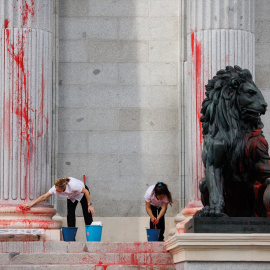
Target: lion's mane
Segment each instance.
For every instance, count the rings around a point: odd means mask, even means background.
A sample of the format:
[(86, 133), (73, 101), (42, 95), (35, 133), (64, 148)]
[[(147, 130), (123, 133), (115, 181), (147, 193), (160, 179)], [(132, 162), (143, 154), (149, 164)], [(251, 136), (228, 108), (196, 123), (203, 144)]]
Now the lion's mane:
[[(226, 144), (230, 156), (234, 161), (242, 157), (244, 153), (244, 139), (243, 139), (249, 128), (249, 123), (244, 121), (241, 117), (241, 109), (238, 103), (238, 96), (241, 95), (241, 85), (248, 81), (254, 84), (250, 71), (246, 69), (242, 69), (238, 66), (227, 66), (226, 69), (218, 71), (216, 75), (210, 80), (206, 86), (206, 96), (202, 104), (201, 112), (202, 116), (200, 120), (202, 123), (202, 132), (204, 137), (207, 135), (212, 137), (214, 139), (217, 134)], [(264, 127), (259, 116), (257, 122), (253, 126), (253, 128), (260, 128)]]

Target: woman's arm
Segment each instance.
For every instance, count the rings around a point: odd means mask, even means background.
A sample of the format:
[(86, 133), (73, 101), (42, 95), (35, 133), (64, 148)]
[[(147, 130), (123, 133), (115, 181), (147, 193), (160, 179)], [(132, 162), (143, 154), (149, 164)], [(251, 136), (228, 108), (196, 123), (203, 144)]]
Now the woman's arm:
[(147, 212), (151, 219), (151, 222), (154, 222), (155, 218), (156, 219), (153, 214), (151, 208), (150, 202), (146, 202), (145, 200), (146, 209), (146, 213)]
[(93, 207), (92, 205), (88, 205), (91, 203), (91, 199), (89, 191), (85, 188), (83, 188), (81, 193), (85, 193), (84, 194), (87, 200), (88, 206), (88, 210), (89, 214), (91, 212), (92, 214), (96, 214), (96, 212)]
[(161, 217), (165, 214), (165, 213), (168, 205), (169, 204), (164, 202), (162, 206), (162, 208), (157, 218), (157, 223), (158, 223)]
[(49, 192), (45, 193), (47, 194), (42, 195), (31, 203), (30, 204), (26, 204), (25, 206), (26, 208), (30, 208), (36, 204), (45, 200), (51, 196), (52, 194)]

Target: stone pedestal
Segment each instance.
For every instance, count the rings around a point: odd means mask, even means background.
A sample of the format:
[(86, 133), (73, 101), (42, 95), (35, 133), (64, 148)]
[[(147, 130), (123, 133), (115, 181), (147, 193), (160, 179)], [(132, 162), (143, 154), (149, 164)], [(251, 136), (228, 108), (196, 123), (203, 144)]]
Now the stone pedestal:
[(237, 269), (268, 269), (266, 268), (261, 268), (264, 262), (269, 262), (270, 260), (269, 252), (270, 246), (270, 234), (214, 234), (187, 233), (175, 235), (164, 243), (166, 247), (173, 255), (173, 259), (177, 270), (183, 269), (188, 270), (220, 269), (224, 270)]

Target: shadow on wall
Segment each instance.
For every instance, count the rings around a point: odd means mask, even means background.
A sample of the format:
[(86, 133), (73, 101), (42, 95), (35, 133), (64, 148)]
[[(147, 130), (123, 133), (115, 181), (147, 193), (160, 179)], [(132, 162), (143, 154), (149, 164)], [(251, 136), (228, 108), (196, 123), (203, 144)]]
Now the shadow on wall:
[[(60, 44), (59, 81), (59, 107), (58, 176), (71, 176), (81, 179), (85, 173), (87, 184), (90, 188), (92, 200), (98, 217), (146, 217), (145, 205), (143, 197), (148, 186), (160, 181), (166, 182), (175, 195), (178, 195), (179, 185), (178, 180), (177, 97), (177, 24), (178, 20), (176, 8), (163, 9), (160, 1), (141, 0), (117, 1), (94, 0), (84, 1), (68, 1), (60, 0), (59, 35)], [(60, 214), (65, 214), (67, 204), (59, 199), (57, 209)], [(179, 206), (177, 197), (173, 208), (168, 210), (167, 215), (177, 215)], [(80, 205), (77, 214), (81, 216)]]

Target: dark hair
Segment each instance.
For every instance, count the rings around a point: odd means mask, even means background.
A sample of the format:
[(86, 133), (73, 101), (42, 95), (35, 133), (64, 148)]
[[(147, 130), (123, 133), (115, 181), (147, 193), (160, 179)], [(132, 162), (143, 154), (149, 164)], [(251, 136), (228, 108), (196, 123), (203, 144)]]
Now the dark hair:
[(55, 186), (59, 187), (60, 188), (65, 188), (67, 183), (71, 180), (67, 177), (63, 177), (65, 178), (58, 178), (55, 182)]
[(172, 205), (173, 202), (172, 198), (171, 193), (168, 189), (168, 188), (166, 184), (162, 182), (158, 182), (155, 186), (153, 190), (152, 194), (154, 194), (156, 198), (159, 195), (166, 195), (168, 199), (170, 205)]

